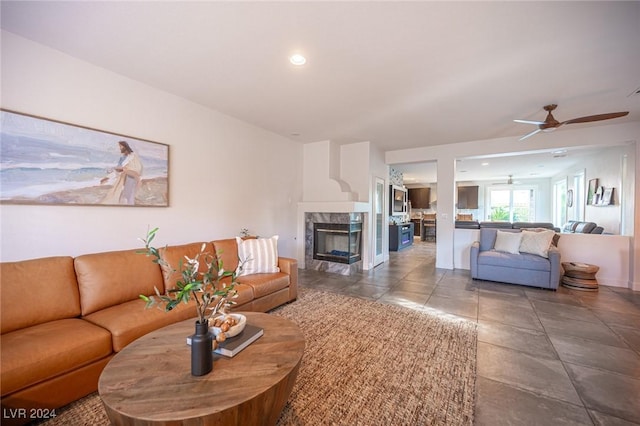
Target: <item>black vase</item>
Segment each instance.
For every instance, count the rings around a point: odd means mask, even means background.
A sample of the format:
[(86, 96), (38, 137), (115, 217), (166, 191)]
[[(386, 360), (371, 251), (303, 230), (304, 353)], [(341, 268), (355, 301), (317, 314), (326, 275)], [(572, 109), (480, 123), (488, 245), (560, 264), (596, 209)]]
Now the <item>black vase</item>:
[(201, 323), (196, 321), (195, 326), (195, 334), (191, 336), (191, 374), (194, 376), (202, 376), (211, 372), (213, 365), (212, 342), (213, 336), (209, 329), (208, 322)]

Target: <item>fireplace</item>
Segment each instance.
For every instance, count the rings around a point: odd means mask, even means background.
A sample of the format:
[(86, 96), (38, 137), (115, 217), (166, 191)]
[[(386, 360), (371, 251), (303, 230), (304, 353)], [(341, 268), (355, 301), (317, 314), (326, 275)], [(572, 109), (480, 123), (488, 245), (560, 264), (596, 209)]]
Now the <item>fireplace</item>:
[(351, 264), (361, 260), (361, 246), (362, 222), (352, 222), (350, 223), (314, 223), (314, 238), (313, 259), (347, 264)]

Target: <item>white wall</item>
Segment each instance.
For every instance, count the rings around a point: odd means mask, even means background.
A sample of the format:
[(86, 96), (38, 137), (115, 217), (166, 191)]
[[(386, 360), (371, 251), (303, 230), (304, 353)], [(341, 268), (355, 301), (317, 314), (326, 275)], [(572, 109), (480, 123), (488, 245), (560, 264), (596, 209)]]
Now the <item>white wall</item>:
[[(580, 165), (580, 170), (585, 170), (585, 192), (590, 179), (598, 179), (598, 185), (607, 188), (615, 188), (613, 205), (603, 206), (586, 205), (584, 219), (603, 227), (605, 233), (617, 235), (633, 235), (631, 228), (623, 229), (623, 211), (627, 211), (626, 215), (630, 215), (634, 206), (633, 195), (634, 180), (632, 176), (623, 176), (623, 160), (628, 159), (632, 168), (634, 167), (633, 160), (634, 144), (628, 144), (620, 146), (614, 146), (601, 150), (597, 155), (585, 159)], [(570, 169), (564, 171), (553, 178), (554, 181), (563, 178), (567, 178), (568, 188), (575, 191), (573, 177), (578, 170)], [(625, 181), (625, 190), (621, 187)], [(583, 199), (586, 201), (586, 194)], [(626, 221), (629, 222), (629, 216)]]
[[(385, 163), (383, 153), (369, 142), (363, 142), (341, 145), (328, 140), (303, 145), (303, 202), (298, 204), (298, 245), (297, 256), (299, 267), (305, 267), (304, 256), (305, 230), (304, 214), (308, 212), (364, 212), (362, 251), (363, 269), (367, 270), (373, 268), (375, 232), (373, 219), (374, 205), (375, 178), (379, 177), (385, 180), (385, 189), (388, 185), (388, 167)], [(383, 252), (386, 260), (388, 257), (387, 216), (385, 215)], [(385, 207), (389, 201), (385, 197)]]
[(357, 201), (358, 194), (353, 190), (348, 182), (341, 178), (341, 146), (329, 140), (306, 144), (303, 149), (303, 200), (306, 202), (312, 202)]
[(371, 187), (370, 183), (371, 151), (372, 147), (370, 142), (360, 142), (358, 143), (346, 144), (341, 146), (340, 167), (340, 175), (343, 180), (348, 182), (353, 192), (357, 195), (356, 200), (362, 202), (369, 202), (373, 199), (370, 196)]
[(297, 203), (302, 197), (302, 148), (299, 144), (167, 93), (131, 80), (6, 32), (2, 32), (1, 59), (2, 108), (154, 141), (170, 145), (170, 208), (80, 206), (44, 206), (0, 205), (1, 233), (0, 260), (6, 261), (57, 255), (76, 255), (85, 253), (139, 247), (138, 237), (143, 236), (148, 226), (159, 226), (158, 245), (217, 239), (236, 236), (242, 227), (261, 236), (280, 235), (279, 249), (281, 255), (295, 257), (296, 218)]

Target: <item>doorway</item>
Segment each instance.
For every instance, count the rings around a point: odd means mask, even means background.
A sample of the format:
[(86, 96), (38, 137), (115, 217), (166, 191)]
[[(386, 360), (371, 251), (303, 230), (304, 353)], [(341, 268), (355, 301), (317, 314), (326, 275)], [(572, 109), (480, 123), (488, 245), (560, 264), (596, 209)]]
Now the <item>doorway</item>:
[(375, 197), (373, 218), (374, 222), (373, 226), (374, 232), (374, 255), (373, 268), (384, 262), (384, 253), (383, 249), (385, 236), (385, 226), (386, 222), (385, 213), (385, 182), (382, 178), (375, 177)]

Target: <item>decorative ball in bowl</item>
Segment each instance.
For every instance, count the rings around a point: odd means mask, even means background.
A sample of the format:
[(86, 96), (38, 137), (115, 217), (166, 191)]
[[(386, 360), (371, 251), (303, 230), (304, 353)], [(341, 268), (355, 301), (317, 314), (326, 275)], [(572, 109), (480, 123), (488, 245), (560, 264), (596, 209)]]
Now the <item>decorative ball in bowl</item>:
[(227, 338), (233, 337), (242, 332), (246, 324), (246, 316), (239, 314), (225, 314), (220, 316), (210, 319), (209, 323), (211, 332), (217, 337), (220, 333), (224, 333)]

